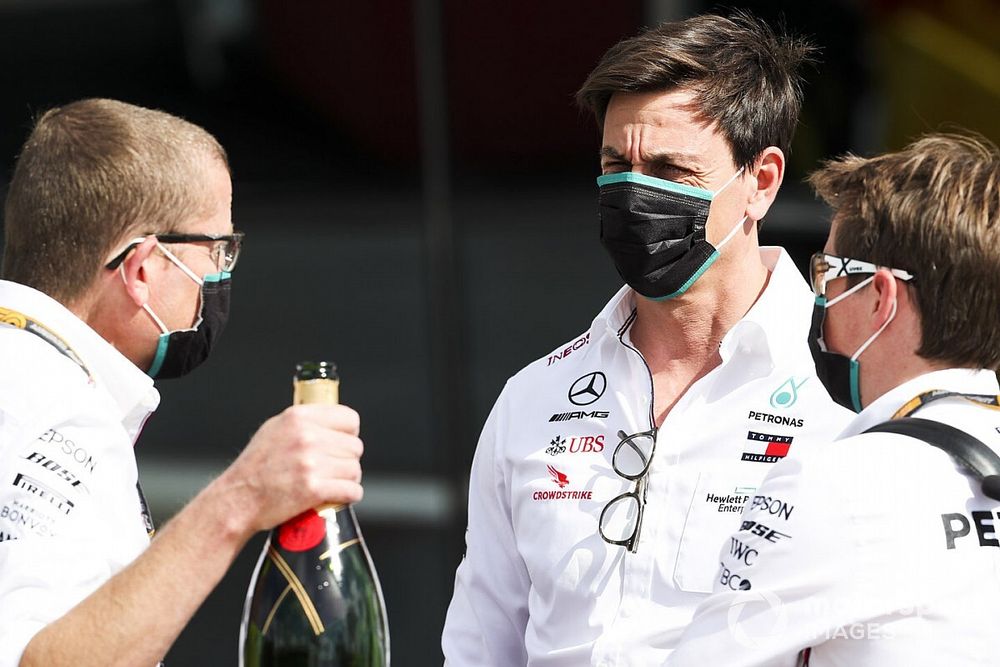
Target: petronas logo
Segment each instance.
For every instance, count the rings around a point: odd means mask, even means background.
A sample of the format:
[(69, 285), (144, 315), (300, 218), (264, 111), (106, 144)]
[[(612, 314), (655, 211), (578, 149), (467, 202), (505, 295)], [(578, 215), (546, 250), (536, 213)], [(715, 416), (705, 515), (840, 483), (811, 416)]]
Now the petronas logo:
[(793, 375), (780, 385), (771, 395), (769, 401), (772, 408), (779, 409), (789, 408), (797, 402), (798, 398), (798, 389), (804, 385), (808, 378), (805, 378), (798, 382)]

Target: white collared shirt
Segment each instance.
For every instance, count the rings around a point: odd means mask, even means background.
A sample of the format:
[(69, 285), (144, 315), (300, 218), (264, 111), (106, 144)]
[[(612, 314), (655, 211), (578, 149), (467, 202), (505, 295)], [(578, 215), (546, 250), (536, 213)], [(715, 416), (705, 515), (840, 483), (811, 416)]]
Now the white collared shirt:
[(85, 369), (41, 337), (15, 327), (0, 325), (0, 602), (0, 667), (16, 667), (28, 642), (42, 628), (56, 620), (138, 556), (149, 543), (136, 486), (137, 474), (133, 445), (145, 420), (160, 401), (151, 379), (61, 304), (32, 288), (0, 280), (0, 308), (19, 312), (42, 324), (73, 350)]
[(447, 663), (453, 667), (479, 666), (661, 665), (718, 575), (718, 545), (735, 529), (740, 511), (775, 460), (840, 431), (850, 414), (833, 404), (816, 376), (806, 341), (813, 296), (787, 254), (775, 248), (761, 250), (762, 260), (772, 272), (767, 288), (744, 318), (727, 333), (720, 346), (721, 364), (689, 388), (662, 422), (648, 476), (648, 492), (637, 554), (604, 542), (598, 532), (598, 516), (609, 501), (635, 485), (615, 473), (610, 462), (622, 429), (628, 435), (652, 428), (652, 378), (642, 356), (630, 345), (629, 330), (634, 318), (634, 292), (624, 287), (595, 319), (589, 331), (511, 377), (490, 414), (479, 441), (471, 475), (466, 556), (459, 568), (442, 641)]
[[(997, 663), (996, 630), (1000, 612), (1000, 503), (983, 495), (976, 481), (962, 473), (947, 453), (933, 446), (901, 435), (882, 433), (858, 434), (890, 418), (914, 397), (935, 389), (971, 394), (997, 395), (998, 385), (994, 372), (953, 369), (924, 374), (884, 394), (855, 417), (838, 441), (794, 452), (771, 471), (742, 516), (742, 526), (722, 547), (720, 581), (714, 594), (701, 605), (670, 665), (794, 666), (801, 651), (811, 647), (808, 664), (817, 667), (837, 665), (877, 665), (887, 667), (922, 665), (992, 665)], [(978, 438), (995, 451), (1000, 451), (1000, 410), (961, 398), (947, 398), (926, 404), (914, 416), (952, 425)]]

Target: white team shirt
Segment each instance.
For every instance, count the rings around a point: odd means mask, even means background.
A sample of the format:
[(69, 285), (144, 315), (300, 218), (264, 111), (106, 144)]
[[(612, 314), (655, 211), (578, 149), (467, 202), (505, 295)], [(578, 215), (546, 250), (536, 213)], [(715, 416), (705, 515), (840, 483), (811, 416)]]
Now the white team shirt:
[(0, 280), (0, 307), (21, 312), (53, 331), (73, 349), (91, 375), (49, 343), (26, 331), (0, 324), (0, 582), (0, 667), (16, 667), (27, 644), (40, 629), (57, 619), (139, 555), (149, 543), (136, 486), (137, 474), (133, 445), (146, 418), (158, 405), (159, 397), (152, 380), (62, 305), (32, 288)]
[(806, 341), (813, 296), (789, 257), (779, 248), (761, 249), (762, 259), (772, 272), (767, 288), (745, 317), (728, 332), (720, 345), (721, 364), (690, 387), (663, 421), (648, 476), (647, 500), (637, 554), (604, 542), (598, 532), (598, 517), (609, 500), (635, 487), (611, 468), (620, 429), (629, 434), (651, 429), (653, 396), (650, 370), (630, 342), (629, 331), (634, 318), (634, 293), (626, 287), (615, 296), (583, 335), (530, 365), (508, 381), (485, 424), (472, 467), (466, 556), (459, 568), (442, 640), (446, 662), (453, 667), (624, 665), (661, 665), (718, 575), (718, 547), (737, 525), (739, 513), (775, 460), (840, 432), (850, 414), (833, 404), (816, 376)]
[[(899, 386), (864, 408), (836, 442), (794, 451), (771, 471), (742, 515), (742, 527), (722, 546), (716, 592), (702, 604), (669, 665), (793, 666), (801, 650), (812, 646), (808, 664), (814, 667), (845, 665), (911, 666), (916, 665), (995, 665), (999, 661), (996, 640), (1000, 611), (1000, 536), (997, 525), (1000, 503), (982, 495), (977, 482), (963, 474), (949, 455), (935, 447), (901, 435), (881, 433), (857, 435), (888, 418), (920, 393), (936, 389), (995, 396), (999, 390), (993, 372), (952, 369), (925, 374)], [(977, 437), (995, 451), (1000, 451), (1000, 411), (958, 397), (930, 402), (913, 416), (946, 423)]]

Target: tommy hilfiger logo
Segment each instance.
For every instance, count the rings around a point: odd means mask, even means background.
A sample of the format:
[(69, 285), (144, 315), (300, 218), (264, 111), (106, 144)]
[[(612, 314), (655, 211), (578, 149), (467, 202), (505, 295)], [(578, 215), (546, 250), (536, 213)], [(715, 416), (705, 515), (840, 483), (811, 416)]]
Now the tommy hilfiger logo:
[(787, 455), (793, 440), (793, 436), (767, 434), (749, 431), (747, 437), (749, 443), (741, 457), (741, 461), (762, 462), (773, 463)]
[(561, 488), (567, 486), (570, 482), (567, 476), (550, 465), (548, 465), (547, 469), (551, 476), (553, 482), (557, 484)]

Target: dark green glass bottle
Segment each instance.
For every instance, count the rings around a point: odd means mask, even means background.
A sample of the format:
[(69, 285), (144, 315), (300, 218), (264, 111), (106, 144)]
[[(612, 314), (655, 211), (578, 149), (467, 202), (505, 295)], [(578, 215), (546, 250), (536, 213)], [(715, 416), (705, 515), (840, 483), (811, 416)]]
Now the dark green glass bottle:
[[(251, 581), (244, 610), (240, 641), (240, 667), (388, 667), (390, 657), (387, 618), (378, 578), (351, 506), (330, 506), (307, 511), (271, 531)], [(294, 383), (294, 403), (338, 403), (339, 381), (335, 365), (328, 362), (310, 362), (297, 365)]]

